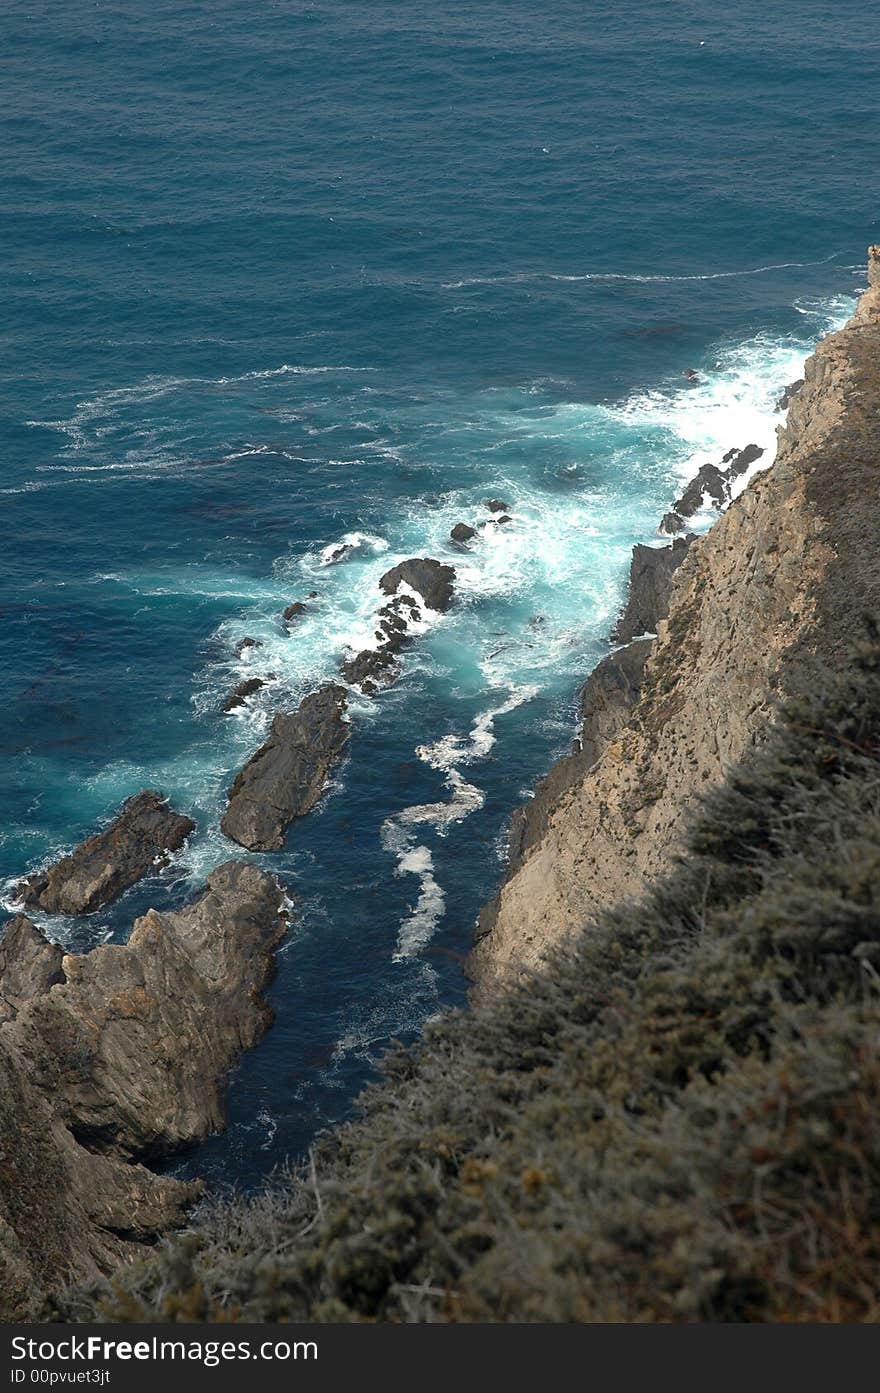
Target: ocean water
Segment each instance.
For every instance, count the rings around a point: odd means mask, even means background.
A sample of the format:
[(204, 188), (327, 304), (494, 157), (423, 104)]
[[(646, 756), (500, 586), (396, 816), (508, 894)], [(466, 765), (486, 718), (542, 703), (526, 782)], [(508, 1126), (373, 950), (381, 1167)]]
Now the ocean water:
[[(347, 1111), (389, 1038), (411, 1038), (428, 1015), (464, 999), (463, 963), (477, 911), (501, 875), (507, 817), (573, 736), (576, 688), (605, 651), (633, 542), (653, 539), (659, 518), (695, 466), (754, 441), (773, 451), (778, 398), (819, 336), (845, 320), (863, 280), (864, 246), (877, 238), (878, 36), (865, 4), (589, 3), (585, 0), (248, 2), (139, 0), (77, 5), (34, 0), (0, 9), (3, 56), (0, 425), (1, 874), (6, 896), (19, 875), (71, 846), (143, 786), (162, 788), (199, 829), (170, 867), (95, 917), (41, 921), (49, 935), (78, 949), (125, 936), (136, 913), (180, 903), (221, 859), (244, 854), (216, 830), (230, 776), (262, 739), (270, 716), (334, 674), (345, 649), (372, 631), (381, 572), (407, 555), (432, 555), (456, 565), (458, 602), (407, 651), (402, 680), (376, 701), (352, 700), (350, 749), (318, 810), (292, 828), (283, 854), (257, 858), (288, 885), (297, 913), (271, 992), (277, 1023), (232, 1078), (229, 1130), (174, 1164), (249, 1185)], [(448, 542), (453, 523), (484, 519), (487, 497), (505, 498), (513, 518), (463, 553)], [(268, 683), (244, 712), (222, 714), (228, 689), (252, 674)], [(288, 632), (281, 609), (316, 589), (309, 617)], [(326, 565), (333, 546), (355, 544), (346, 562)]]

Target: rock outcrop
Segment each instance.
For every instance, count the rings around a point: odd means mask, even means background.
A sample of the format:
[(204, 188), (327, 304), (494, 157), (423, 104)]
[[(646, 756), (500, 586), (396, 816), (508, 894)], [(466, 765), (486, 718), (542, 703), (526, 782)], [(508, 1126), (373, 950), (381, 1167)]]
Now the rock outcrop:
[(146, 875), (166, 863), (171, 853), (179, 849), (196, 824), (189, 818), (175, 813), (161, 794), (147, 790), (130, 799), (108, 827), (83, 843), (72, 853), (53, 865), (29, 877), (17, 887), (16, 895), (26, 907), (57, 913), (74, 915), (90, 913), (111, 902)]
[(450, 534), (451, 540), (459, 544), (468, 542), (477, 536), (477, 530), (473, 527), (463, 522), (459, 522), (452, 527)]
[(319, 801), (331, 769), (340, 757), (350, 732), (345, 718), (346, 692), (340, 685), (328, 684), (304, 698), (296, 712), (281, 712), (274, 717), (269, 737), (238, 774), (229, 792), (228, 805), (221, 823), (223, 833), (251, 851), (279, 850), (283, 845), (285, 835), (292, 821), (307, 814)]
[(703, 465), (673, 505), (673, 510), (664, 515), (658, 530), (668, 535), (673, 535), (683, 530), (688, 520), (708, 503), (718, 511), (730, 503), (734, 483), (765, 453), (761, 447), (751, 444), (742, 449), (732, 448), (723, 457), (720, 465), (708, 464)]
[(633, 716), (592, 767), (565, 787), (545, 815), (543, 829), (483, 916), (470, 967), (480, 992), (510, 980), (602, 907), (635, 896), (669, 866), (679, 847), (683, 820), (699, 794), (714, 786), (766, 729), (780, 697), (796, 689), (820, 654), (827, 663), (854, 641), (863, 611), (880, 609), (880, 272), (880, 248), (870, 249), (869, 288), (846, 327), (822, 341), (806, 366), (804, 386), (791, 402), (773, 466), (757, 475), (686, 558), (673, 577), (669, 612), (647, 661), (640, 700)]
[(224, 712), (228, 713), (239, 708), (246, 703), (247, 699), (265, 686), (265, 678), (254, 677), (242, 681), (235, 686), (224, 704)]
[(380, 589), (392, 598), (378, 610), (375, 634), (376, 646), (359, 651), (343, 661), (340, 670), (345, 681), (359, 689), (363, 695), (375, 696), (380, 689), (393, 683), (400, 674), (399, 655), (412, 639), (411, 625), (424, 617), (418, 601), (401, 586), (415, 591), (428, 609), (440, 612), (447, 610), (454, 600), (455, 569), (430, 558), (410, 558), (387, 571), (379, 580)]
[(430, 558), (410, 558), (392, 568), (380, 578), (380, 587), (387, 595), (395, 595), (400, 585), (404, 584), (419, 594), (427, 607), (437, 612), (445, 612), (453, 602), (454, 596), (455, 569)]
[(200, 897), (177, 913), (149, 912), (135, 923), (128, 945), (104, 945), (82, 955), (62, 954), (23, 915), (8, 924), (0, 948), (0, 1311), (6, 1320), (33, 1318), (43, 1294), (68, 1280), (87, 1278), (131, 1258), (167, 1228), (181, 1223), (201, 1186), (154, 1174), (140, 1163), (202, 1138), (223, 1125), (223, 1094), (228, 1073), (243, 1049), (252, 1046), (272, 1020), (262, 992), (274, 970), (274, 949), (286, 930), (282, 891), (274, 878), (250, 865), (232, 862), (215, 869)]
[(612, 636), (614, 642), (627, 643), (641, 635), (656, 633), (659, 622), (667, 617), (673, 576), (683, 561), (694, 538), (692, 533), (683, 537), (677, 537), (670, 546), (656, 547), (638, 544), (633, 548), (627, 601)]

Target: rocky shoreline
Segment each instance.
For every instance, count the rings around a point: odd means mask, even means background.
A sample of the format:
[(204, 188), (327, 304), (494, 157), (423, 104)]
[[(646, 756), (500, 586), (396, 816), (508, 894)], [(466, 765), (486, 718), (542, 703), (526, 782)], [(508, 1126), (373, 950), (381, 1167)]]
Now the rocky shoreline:
[[(652, 621), (653, 585), (668, 567), (667, 613), (656, 612), (656, 637), (636, 656), (643, 671), (618, 677), (601, 663), (583, 692), (585, 754), (569, 755), (543, 779), (534, 798), (514, 819), (508, 872), (495, 898), (481, 913), (468, 967), (477, 996), (516, 980), (602, 908), (640, 895), (672, 864), (679, 849), (682, 826), (696, 799), (716, 785), (767, 729), (779, 702), (798, 688), (821, 657), (828, 663), (856, 640), (860, 613), (880, 609), (876, 492), (876, 406), (880, 385), (880, 247), (869, 248), (868, 287), (846, 327), (822, 340), (806, 364), (803, 383), (793, 383), (778, 405), (788, 410), (773, 466), (759, 472), (731, 502), (729, 490), (748, 451), (731, 452), (718, 466), (704, 467), (676, 504), (675, 517), (706, 496), (725, 510), (707, 534), (691, 542), (676, 568), (669, 553), (644, 576), (647, 548), (636, 548), (629, 600), (616, 637)], [(620, 665), (618, 653), (603, 662)]]

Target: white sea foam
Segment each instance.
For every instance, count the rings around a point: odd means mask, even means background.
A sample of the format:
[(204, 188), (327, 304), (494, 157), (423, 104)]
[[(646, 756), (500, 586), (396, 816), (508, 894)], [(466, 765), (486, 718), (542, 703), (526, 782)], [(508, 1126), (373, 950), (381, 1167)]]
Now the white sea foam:
[(429, 943), (445, 911), (445, 895), (436, 878), (433, 857), (429, 847), (416, 842), (416, 829), (428, 825), (443, 837), (453, 824), (461, 821), (484, 805), (485, 793), (467, 780), (458, 767), (486, 758), (495, 743), (494, 721), (536, 696), (536, 687), (511, 691), (505, 701), (478, 714), (467, 736), (449, 735), (432, 744), (417, 746), (416, 753), (420, 760), (444, 774), (444, 781), (451, 795), (447, 801), (412, 806), (382, 824), (381, 835), (383, 848), (397, 857), (396, 876), (415, 875), (419, 881), (419, 894), (416, 904), (399, 928), (394, 960), (403, 961), (418, 955)]
[(522, 283), (533, 281), (666, 283), (704, 281), (756, 276), (780, 270), (809, 268), (830, 263), (838, 253), (833, 253), (817, 261), (768, 264), (750, 268), (679, 274), (620, 272), (601, 272), (563, 273), (543, 271), (523, 271), (502, 275), (469, 277), (454, 281), (442, 283), (442, 289), (459, 289), (474, 285)]

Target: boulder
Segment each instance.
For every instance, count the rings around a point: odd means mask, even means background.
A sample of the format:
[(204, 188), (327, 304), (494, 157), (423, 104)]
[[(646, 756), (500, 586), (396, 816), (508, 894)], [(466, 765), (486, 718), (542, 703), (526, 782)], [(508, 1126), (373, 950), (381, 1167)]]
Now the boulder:
[(244, 705), (247, 698), (265, 686), (265, 679), (254, 677), (243, 681), (236, 685), (224, 705), (224, 711), (228, 713)]
[(281, 712), (274, 717), (269, 737), (238, 774), (230, 788), (227, 809), (221, 822), (223, 833), (251, 851), (279, 850), (283, 845), (285, 833), (292, 822), (308, 813), (320, 799), (329, 773), (340, 756), (350, 733), (345, 717), (346, 691), (339, 685), (327, 684), (304, 698), (296, 712)]
[(382, 591), (393, 596), (402, 582), (420, 595), (427, 607), (435, 611), (443, 612), (449, 608), (454, 598), (454, 583), (456, 574), (454, 568), (429, 558), (410, 558), (392, 568), (382, 576), (379, 583)]
[(485, 505), (490, 513), (506, 513), (509, 508), (509, 503), (497, 498), (487, 499)]
[(258, 648), (263, 646), (262, 641), (249, 637), (245, 637), (236, 644), (235, 651), (239, 657), (247, 650), (253, 648)]
[(694, 538), (694, 534), (686, 534), (665, 547), (652, 547), (638, 543), (633, 549), (627, 602), (611, 636), (616, 643), (628, 643), (639, 635), (656, 633), (658, 622), (667, 617), (673, 575), (683, 561)]
[(463, 522), (459, 522), (451, 529), (450, 536), (453, 541), (457, 543), (465, 543), (474, 538), (477, 534), (476, 529)]
[(307, 605), (300, 601), (296, 601), (286, 607), (283, 612), (283, 617), (284, 621), (291, 623), (307, 612)]
[(53, 865), (29, 877), (17, 887), (16, 893), (25, 906), (53, 913), (76, 914), (91, 913), (119, 897), (124, 891), (168, 860), (170, 854), (178, 849), (196, 826), (192, 819), (175, 813), (160, 793), (148, 789), (130, 799), (108, 827), (83, 843), (73, 852)]

